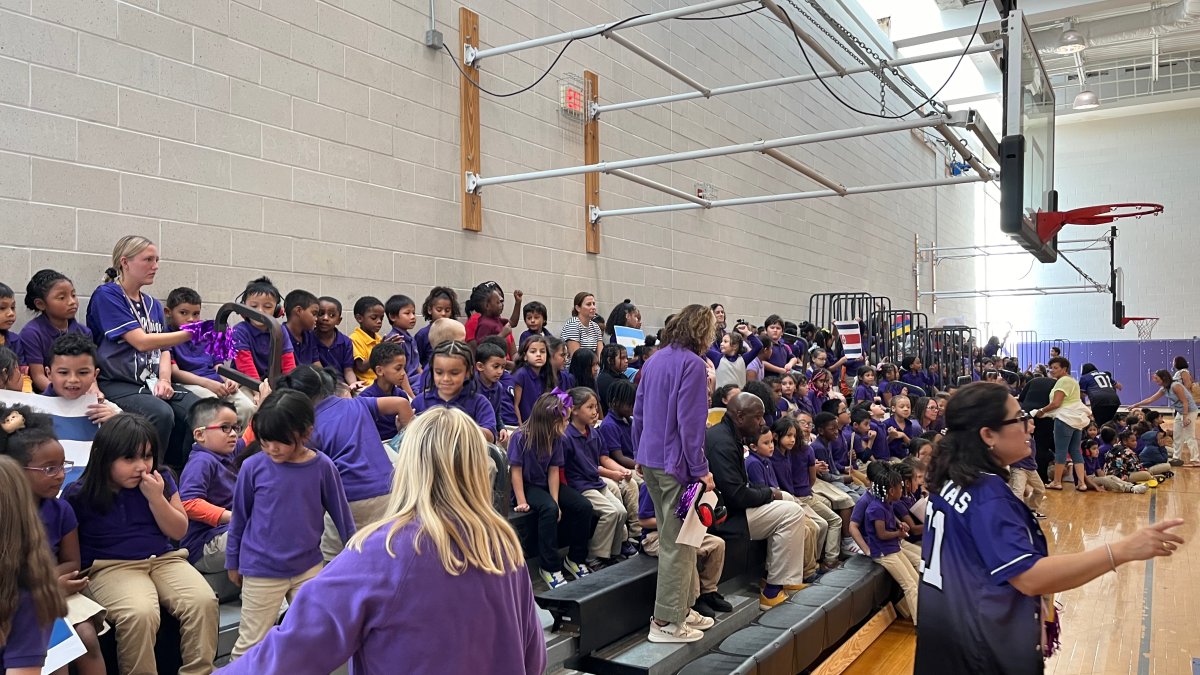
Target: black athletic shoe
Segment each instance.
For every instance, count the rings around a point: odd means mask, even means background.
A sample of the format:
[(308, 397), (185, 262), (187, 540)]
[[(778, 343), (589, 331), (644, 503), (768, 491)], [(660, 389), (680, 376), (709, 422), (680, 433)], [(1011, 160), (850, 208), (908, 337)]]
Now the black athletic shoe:
[(724, 613), (731, 612), (734, 608), (724, 597), (717, 592), (709, 592), (701, 595), (698, 601), (703, 603), (710, 607), (717, 612)]
[(716, 613), (702, 598), (697, 600), (692, 609), (702, 616), (710, 618), (715, 618)]

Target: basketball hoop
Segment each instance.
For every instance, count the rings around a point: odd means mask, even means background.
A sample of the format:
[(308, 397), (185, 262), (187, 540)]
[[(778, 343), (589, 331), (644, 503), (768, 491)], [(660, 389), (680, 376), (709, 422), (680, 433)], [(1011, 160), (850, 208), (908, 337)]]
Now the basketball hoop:
[(1108, 224), (1118, 219), (1131, 218), (1140, 218), (1144, 216), (1156, 216), (1162, 213), (1164, 209), (1163, 205), (1154, 203), (1117, 203), (1085, 207), (1063, 212), (1051, 211), (1037, 213), (1037, 233), (1043, 243), (1048, 242), (1067, 224), (1082, 225), (1101, 225)]
[(1139, 340), (1147, 340), (1151, 339), (1152, 331), (1160, 319), (1157, 317), (1127, 317), (1123, 319), (1123, 326), (1131, 322), (1135, 324), (1138, 334)]

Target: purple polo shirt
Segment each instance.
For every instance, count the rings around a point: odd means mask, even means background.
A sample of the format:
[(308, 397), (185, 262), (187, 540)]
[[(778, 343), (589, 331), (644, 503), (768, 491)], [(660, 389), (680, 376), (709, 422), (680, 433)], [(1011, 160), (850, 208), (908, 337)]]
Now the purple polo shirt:
[(302, 331), (299, 340), (284, 325), (284, 331), (293, 348), (295, 363), (297, 366), (304, 365), (310, 365), (319, 361), (318, 346), (318, 341), (315, 335), (315, 331), (308, 330)]
[(907, 389), (909, 385), (901, 380), (896, 380), (892, 381), (886, 381), (879, 386), (879, 393), (881, 397), (885, 392), (892, 396), (901, 395), (903, 391)]
[(792, 478), (794, 489), (793, 496), (800, 497), (812, 496), (812, 490), (810, 470), (816, 463), (815, 454), (811, 446), (800, 447), (794, 448), (789, 457), (792, 467)]
[(315, 346), (318, 359), (323, 367), (335, 369), (340, 373), (353, 366), (354, 359), (352, 342), (349, 337), (339, 331), (335, 331), (334, 341), (328, 346), (324, 345), (318, 337), (315, 342)]
[(522, 390), (522, 397), (518, 407), (522, 420), (528, 420), (534, 403), (545, 391), (545, 387), (539, 373), (535, 372), (532, 367), (527, 365), (518, 369), (513, 375), (513, 387), (519, 386)]
[[(894, 416), (887, 419), (884, 423), (884, 436), (886, 440), (888, 428), (893, 428), (907, 435), (910, 440), (921, 435), (923, 431), (920, 426), (913, 419), (909, 418), (902, 425)], [(900, 459), (905, 457), (909, 454), (908, 447), (908, 443), (901, 439), (887, 440), (888, 445), (889, 457), (896, 459)]]
[[(152, 513), (148, 502), (139, 487), (116, 490), (109, 510), (102, 511), (87, 503), (81, 493), (83, 481), (76, 481), (68, 486), (64, 497), (71, 505), (78, 519), (81, 560), (81, 569), (86, 570), (97, 560), (141, 560), (165, 554), (175, 549), (167, 535), (161, 531)], [(178, 490), (170, 472), (163, 470), (161, 475), (165, 483), (164, 496), (169, 500)]]
[(768, 362), (782, 369), (792, 357), (791, 349), (781, 342), (773, 344), (770, 357)]
[(775, 451), (769, 459), (771, 465), (780, 489), (794, 495), (795, 481), (793, 474), (793, 468), (791, 457), (785, 454), (777, 447)]
[[(542, 627), (538, 617), (528, 570), (520, 560), (515, 568), (496, 575), (470, 566), (455, 576), (445, 570), (438, 553), (426, 537), (417, 538), (421, 524), (413, 521), (394, 532), (386, 526), (366, 537), (360, 550), (346, 549), (299, 591), (280, 627), (273, 628), (259, 645), (218, 672), (223, 675), (332, 672), (349, 661), (349, 673), (543, 673), (547, 659)], [(488, 645), (486, 649), (464, 648), (464, 635), (475, 645)]]
[(78, 522), (72, 508), (68, 502), (59, 498), (39, 499), (39, 516), (45, 528), (49, 545), (56, 562), (62, 539), (78, 527)]
[(19, 340), (25, 359), (29, 365), (42, 365), (49, 366), (52, 354), (51, 348), (55, 339), (68, 333), (75, 333), (92, 336), (84, 325), (72, 318), (68, 320), (67, 330), (61, 331), (57, 329), (44, 314), (38, 314), (20, 330)]
[(601, 445), (599, 437), (593, 428), (586, 436), (573, 425), (569, 425), (562, 440), (567, 482), (568, 486), (582, 493), (587, 490), (605, 490), (605, 485), (598, 472), (599, 457), (609, 454)]
[(210, 354), (206, 353), (203, 346), (191, 341), (175, 346), (170, 350), (173, 361), (178, 368), (192, 374), (219, 382), (223, 381), (215, 369), (215, 360)]
[(346, 399), (330, 395), (315, 405), (316, 421), (309, 446), (329, 456), (337, 468), (348, 501), (355, 502), (390, 493), (393, 470), (391, 456), (380, 440), (373, 420), (378, 414), (377, 401), (371, 398), (358, 398)]
[(41, 669), (45, 662), (52, 626), (41, 626), (37, 617), (37, 609), (28, 590), (19, 588), (15, 611), (11, 618), (10, 630), (5, 637), (5, 642), (0, 648), (0, 670), (31, 668)]
[[(826, 441), (818, 436), (810, 446), (809, 450), (814, 453), (816, 460), (823, 461), (828, 464), (830, 473), (836, 475), (845, 474), (845, 453), (840, 450), (844, 447), (840, 438), (830, 441)], [(843, 456), (839, 463), (839, 454)]]
[(492, 406), (499, 426), (518, 426), (514, 404), (513, 377), (508, 372), (504, 372), (495, 384), (489, 385), (476, 373), (475, 383), (478, 393), (485, 397)]
[(432, 346), (428, 336), (433, 322), (430, 322), (418, 330), (414, 337), (415, 342), (420, 363), (422, 367), (427, 366), (432, 353)]
[(773, 462), (754, 453), (749, 453), (745, 459), (745, 466), (749, 480), (749, 483), (753, 486), (763, 486), (779, 488), (780, 485), (773, 468)]
[(866, 525), (863, 533), (866, 542), (871, 551), (871, 558), (878, 558), (900, 551), (900, 539), (881, 540), (876, 533), (875, 526), (875, 521), (884, 521), (886, 529), (890, 531), (899, 529), (894, 511), (891, 505), (880, 500), (872, 495), (867, 495), (871, 498), (866, 507), (864, 517)]
[(320, 544), (324, 526), (324, 514), (328, 513), (344, 543), (355, 533), (355, 524), (333, 460), (319, 452), (303, 463), (278, 463), (262, 452), (250, 456), (242, 465), (236, 486), (226, 552), (226, 569), (237, 570), (244, 576), (282, 579), (296, 576), (319, 564), (322, 559)]
[(631, 433), (639, 464), (664, 471), (682, 484), (690, 483), (706, 475), (710, 471), (704, 451), (707, 413), (709, 405), (706, 362), (695, 353), (676, 345), (668, 345), (654, 353), (640, 371), (641, 382), (637, 390)]
[(417, 395), (412, 404), (415, 413), (420, 414), (426, 410), (437, 406), (452, 407), (463, 411), (469, 416), (483, 429), (496, 431), (497, 427), (495, 413), (490, 402), (482, 395), (475, 392), (473, 387), (469, 383), (451, 401), (444, 401), (433, 386)]
[(561, 471), (565, 464), (563, 443), (559, 441), (554, 443), (550, 453), (544, 457), (535, 449), (527, 445), (524, 432), (519, 430), (510, 437), (507, 450), (510, 466), (522, 468), (522, 479), (525, 486), (535, 486), (548, 491), (548, 478), (550, 467), (555, 466), (559, 467)]
[[(257, 328), (248, 321), (244, 321), (233, 327), (233, 338), (235, 349), (239, 351), (249, 351), (252, 357), (256, 369), (260, 377), (266, 377), (269, 370), (271, 354), (271, 339), (269, 330)], [(290, 333), (285, 327), (281, 327), (283, 339), (283, 353), (294, 352)]]
[(852, 401), (856, 403), (862, 401), (873, 402), (876, 396), (875, 388), (865, 384), (858, 384), (855, 388)]
[(809, 413), (814, 415), (822, 410), (824, 403), (829, 400), (828, 395), (810, 387), (807, 397), (810, 408)]
[[(653, 501), (649, 493), (647, 486), (643, 483), (639, 488), (638, 515), (639, 519), (645, 519), (656, 518)], [(647, 528), (643, 527), (643, 531), (656, 531), (657, 528)]]
[(526, 330), (521, 333), (518, 346), (523, 345), (527, 338), (534, 335), (540, 335), (544, 337), (550, 337), (553, 335), (544, 327), (540, 332), (535, 332), (530, 330)]
[(575, 377), (565, 370), (559, 372), (558, 377), (558, 388), (564, 392), (568, 391), (576, 386)]
[(632, 439), (632, 433), (631, 420), (617, 416), (614, 412), (610, 411), (596, 430), (599, 435), (603, 448), (610, 453), (614, 450), (620, 450), (625, 457), (631, 459), (636, 459), (636, 454)]
[(122, 338), (124, 334), (139, 327), (148, 333), (164, 333), (166, 323), (162, 305), (151, 296), (141, 292), (138, 303), (129, 299), (120, 285), (114, 282), (99, 285), (93, 292), (88, 305), (86, 323), (97, 346), (97, 363), (101, 370), (101, 379), (140, 384), (144, 383), (146, 375), (157, 375), (160, 351), (140, 352)]
[[(396, 424), (396, 415), (382, 415), (377, 412), (374, 417), (374, 422), (380, 437), (381, 441), (387, 441), (395, 437), (399, 433)], [(374, 383), (360, 391), (358, 397), (377, 398), (388, 396), (396, 396), (408, 399), (407, 393), (401, 387), (394, 387), (389, 393), (380, 388), (380, 381), (377, 377)]]
[[(229, 510), (233, 508), (234, 492), (238, 474), (237, 458), (244, 447), (244, 442), (240, 440), (232, 453), (223, 455), (206, 448), (198, 443), (194, 444), (181, 474), (179, 489), (181, 502), (201, 498), (217, 507)], [(228, 524), (213, 526), (201, 521), (189, 519), (188, 529), (179, 546), (188, 550), (190, 562), (195, 563), (202, 557), (205, 545), (220, 534), (228, 530)]]
[(866, 531), (867, 523), (865, 518), (867, 506), (876, 499), (869, 491), (856, 501), (851, 513), (851, 521), (858, 524), (865, 540), (866, 536)]
[(399, 336), (400, 339), (398, 343), (404, 348), (406, 355), (406, 372), (411, 383), (418, 383), (422, 369), (419, 350), (416, 341), (408, 331), (393, 327), (386, 337)]
[(0, 331), (0, 335), (3, 339), (3, 343), (1, 346), (5, 346), (14, 352), (18, 358), (18, 364), (21, 366), (28, 366), (25, 346), (18, 333), (8, 330)]

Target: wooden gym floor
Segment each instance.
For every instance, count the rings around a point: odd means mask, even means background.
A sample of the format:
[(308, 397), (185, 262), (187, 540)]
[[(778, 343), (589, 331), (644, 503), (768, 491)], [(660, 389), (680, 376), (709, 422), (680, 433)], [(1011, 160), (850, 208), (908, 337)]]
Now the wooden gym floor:
[[(1082, 587), (1057, 596), (1063, 608), (1061, 649), (1046, 665), (1047, 675), (1117, 674), (1140, 675), (1195, 675), (1200, 672), (1200, 590), (1195, 582), (1200, 569), (1200, 468), (1176, 468), (1174, 478), (1143, 495), (1103, 493), (1076, 493), (1068, 483), (1062, 492), (1049, 491), (1043, 510), (1049, 517), (1041, 522), (1053, 553), (1071, 553), (1116, 541), (1152, 521), (1183, 517), (1189, 521), (1176, 530), (1188, 542), (1170, 558), (1159, 558), (1150, 563), (1130, 563)], [(916, 640), (910, 623), (898, 619), (845, 673), (852, 675), (896, 675), (912, 673)]]

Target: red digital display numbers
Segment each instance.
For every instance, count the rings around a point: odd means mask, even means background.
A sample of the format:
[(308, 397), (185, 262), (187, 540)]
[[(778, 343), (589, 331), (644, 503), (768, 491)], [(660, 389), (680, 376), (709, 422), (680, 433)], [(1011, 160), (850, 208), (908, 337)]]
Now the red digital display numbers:
[(573, 113), (583, 113), (585, 107), (584, 100), (584, 95), (582, 90), (573, 86), (568, 86), (564, 88), (562, 105), (564, 110)]

